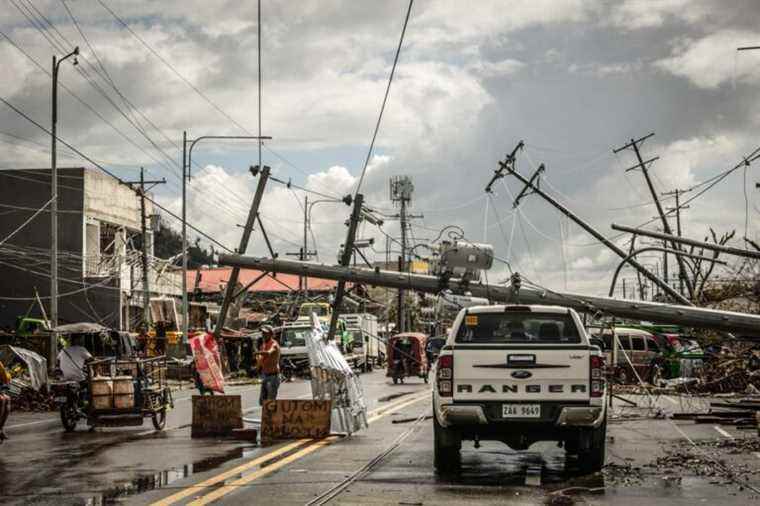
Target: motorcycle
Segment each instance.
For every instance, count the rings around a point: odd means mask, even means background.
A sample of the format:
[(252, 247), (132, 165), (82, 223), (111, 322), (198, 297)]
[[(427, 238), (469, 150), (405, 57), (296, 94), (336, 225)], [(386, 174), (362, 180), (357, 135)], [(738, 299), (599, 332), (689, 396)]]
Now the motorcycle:
[[(86, 381), (81, 382), (72, 381), (51, 384), (51, 389), (54, 396), (54, 401), (59, 409), (61, 421), (65, 431), (70, 432), (74, 431), (79, 420), (88, 418), (87, 413), (89, 401), (89, 395)], [(94, 428), (93, 424), (90, 429)]]

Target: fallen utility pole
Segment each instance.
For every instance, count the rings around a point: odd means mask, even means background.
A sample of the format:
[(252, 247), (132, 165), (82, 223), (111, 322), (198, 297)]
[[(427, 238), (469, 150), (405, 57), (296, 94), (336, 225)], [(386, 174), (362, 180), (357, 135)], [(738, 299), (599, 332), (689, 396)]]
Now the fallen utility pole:
[[(651, 194), (663, 226), (663, 231), (672, 236), (672, 231), (648, 172), (648, 165), (659, 159), (659, 157), (654, 157), (648, 160), (644, 161), (639, 150), (639, 145), (649, 138), (655, 135), (653, 132), (643, 137), (635, 140), (633, 139), (628, 143), (621, 147), (613, 150), (615, 154), (626, 149), (632, 148), (639, 163), (637, 165), (626, 170), (625, 172), (636, 169), (640, 169), (644, 177)], [(693, 296), (694, 288), (690, 278), (687, 277), (686, 264), (681, 256), (676, 256), (679, 268), (679, 278), (683, 280), (690, 296)], [(679, 250), (680, 249), (677, 243), (671, 243), (673, 249)], [(664, 270), (667, 272), (667, 257), (664, 258)], [(667, 273), (664, 277), (667, 283)]]
[[(534, 193), (539, 195), (603, 244), (613, 251), (620, 257), (624, 259), (628, 257), (628, 253), (623, 250), (605, 237), (590, 225), (554, 199), (534, 184), (519, 173), (513, 166), (508, 156), (507, 161), (499, 162), (500, 168), (499, 177), (503, 177), (505, 171), (514, 176), (529, 188)], [(673, 299), (688, 307), (693, 305), (689, 300), (684, 297), (634, 259), (630, 258), (627, 262), (643, 275), (658, 286)]]
[(140, 180), (137, 182), (125, 182), (131, 186), (139, 183), (139, 188), (138, 193), (140, 197), (141, 205), (141, 222), (142, 244), (141, 253), (143, 290), (143, 321), (149, 325), (152, 323), (152, 318), (150, 304), (149, 269), (148, 256), (148, 243), (146, 207), (146, 190), (145, 185), (149, 184), (153, 186), (166, 183), (165, 177), (160, 180), (146, 181), (144, 178), (144, 168), (140, 167)]
[(462, 294), (466, 292), (475, 297), (484, 297), (498, 302), (559, 305), (587, 312), (602, 312), (623, 318), (681, 325), (692, 327), (745, 333), (751, 335), (760, 335), (760, 315), (756, 315), (663, 303), (618, 299), (561, 292), (525, 287), (516, 290), (511, 286), (468, 283), (458, 278), (445, 279), (427, 275), (351, 267), (331, 266), (315, 263), (227, 254), (220, 254), (219, 259), (220, 265), (299, 275), (307, 275), (319, 278), (399, 289), (405, 289), (437, 294), (446, 289)]
[(760, 259), (760, 251), (752, 251), (734, 247), (700, 241), (682, 237), (678, 237), (660, 232), (645, 230), (645, 229), (623, 226), (624, 225), (611, 224), (613, 230), (630, 233), (638, 235), (661, 239), (696, 247), (737, 256), (756, 259)]
[[(247, 249), (250, 237), (258, 212), (265, 188), (270, 172), (270, 166), (259, 167), (261, 166), (251, 167), (251, 172), (255, 177), (260, 172), (258, 184), (237, 251), (243, 255)], [(217, 322), (214, 331), (214, 337), (219, 338), (225, 322), (227, 312), (235, 294), (239, 276), (240, 267), (233, 267), (228, 281), (226, 286), (224, 298), (221, 306)]]
[[(354, 199), (354, 207), (349, 222), (347, 236), (344, 245), (343, 251), (341, 252), (340, 265), (345, 267), (350, 265), (355, 240), (356, 232), (361, 217), (363, 201), (363, 194), (357, 193)], [(340, 307), (345, 291), (345, 281), (339, 280), (336, 289), (329, 329), (327, 337), (330, 342), (334, 339)]]

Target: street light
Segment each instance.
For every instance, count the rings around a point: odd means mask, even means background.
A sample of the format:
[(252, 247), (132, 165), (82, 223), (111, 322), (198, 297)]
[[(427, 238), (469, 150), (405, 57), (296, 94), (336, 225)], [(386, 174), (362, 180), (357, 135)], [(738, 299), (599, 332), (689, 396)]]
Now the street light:
[[(261, 141), (273, 139), (271, 136), (249, 136), (207, 135), (192, 139), (187, 138), (186, 130), (183, 134), (182, 191), (182, 303), (182, 336), (183, 343), (187, 342), (188, 336), (189, 320), (188, 315), (187, 274), (187, 252), (188, 248), (187, 235), (186, 206), (187, 208), (186, 189), (186, 183), (189, 178), (189, 174), (192, 164), (192, 152), (198, 141), (212, 139), (239, 140), (259, 140), (259, 166), (261, 166)], [(188, 150), (188, 142), (190, 143)]]
[[(50, 324), (52, 329), (58, 326), (58, 183), (56, 148), (57, 140), (56, 132), (57, 128), (57, 94), (58, 74), (60, 65), (70, 57), (74, 57), (73, 65), (77, 64), (76, 57), (79, 53), (78, 45), (74, 50), (59, 60), (53, 54), (52, 61), (52, 107), (51, 130), (51, 281), (50, 294), (51, 298), (50, 309)], [(55, 369), (55, 358), (57, 354), (57, 337), (54, 331), (50, 334), (50, 356), (48, 364), (50, 370)]]

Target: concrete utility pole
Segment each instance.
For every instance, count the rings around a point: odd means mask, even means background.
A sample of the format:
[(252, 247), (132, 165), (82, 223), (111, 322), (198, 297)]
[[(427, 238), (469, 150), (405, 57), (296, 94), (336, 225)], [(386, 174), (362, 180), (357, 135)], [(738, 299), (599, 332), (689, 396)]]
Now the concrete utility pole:
[(760, 315), (733, 312), (663, 303), (634, 300), (625, 300), (524, 287), (517, 290), (512, 286), (467, 283), (457, 278), (446, 280), (435, 276), (351, 267), (330, 266), (322, 264), (267, 258), (248, 257), (239, 255), (221, 254), (218, 261), (221, 265), (298, 275), (307, 274), (320, 278), (389, 288), (413, 290), (434, 294), (449, 289), (457, 293), (470, 292), (472, 296), (488, 298), (494, 301), (527, 304), (544, 304), (571, 307), (577, 310), (594, 313), (600, 311), (619, 317), (693, 327), (745, 333), (751, 335), (760, 335)]
[[(316, 255), (316, 251), (308, 251), (308, 244), (309, 212), (309, 207), (308, 196), (305, 196), (303, 209), (304, 213), (303, 242), (303, 247), (299, 248), (299, 252), (287, 252), (286, 256), (297, 256), (302, 261), (308, 261), (312, 255)], [(305, 300), (308, 296), (308, 276), (299, 276), (299, 292)], [(312, 203), (322, 202), (318, 200)]]
[[(183, 299), (182, 310), (182, 322), (183, 341), (186, 342), (188, 335), (189, 327), (188, 306), (189, 308), (187, 285), (188, 250), (186, 210), (187, 210), (187, 194), (186, 189), (187, 181), (191, 180), (192, 158), (193, 150), (200, 141), (212, 139), (216, 140), (220, 139), (225, 140), (257, 140), (259, 144), (259, 160), (261, 160), (261, 141), (265, 139), (271, 139), (271, 136), (250, 136), (206, 135), (198, 137), (194, 139), (188, 139), (186, 130), (183, 134), (182, 175), (182, 282)], [(258, 166), (261, 167), (261, 161)]]
[[(401, 243), (401, 252), (398, 262), (398, 266), (399, 272), (408, 272), (408, 263), (407, 258), (409, 250), (407, 243), (407, 233), (409, 226), (409, 219), (422, 218), (422, 215), (409, 215), (407, 207), (411, 202), (414, 186), (411, 180), (408, 176), (396, 176), (390, 179), (390, 200), (400, 206), (399, 213), (392, 217), (400, 219)], [(404, 332), (407, 328), (405, 300), (405, 290), (399, 289), (397, 297), (397, 332)]]
[[(609, 240), (583, 220), (543, 191), (538, 185), (533, 183), (518, 173), (508, 158), (505, 162), (499, 162), (500, 168), (496, 176), (503, 177), (505, 171), (512, 175), (522, 182), (530, 189), (552, 205), (562, 213), (573, 221), (620, 257), (623, 258), (629, 257), (627, 253)], [(684, 305), (693, 306), (693, 304), (674, 290), (634, 259), (629, 259), (628, 263), (647, 278), (665, 291), (670, 297)], [(542, 170), (541, 166), (538, 170)]]
[[(58, 184), (57, 161), (57, 124), (58, 108), (57, 99), (58, 77), (60, 64), (70, 57), (74, 57), (73, 65), (77, 64), (76, 56), (80, 53), (77, 45), (74, 50), (59, 60), (53, 54), (52, 61), (52, 95), (51, 100), (52, 104), (51, 125), (51, 253), (50, 322), (51, 328), (57, 327), (58, 323), (58, 214)], [(55, 361), (57, 354), (57, 334), (52, 331), (49, 344), (50, 350), (48, 365), (51, 371), (55, 369)]]
[(613, 230), (645, 236), (657, 239), (667, 239), (668, 241), (695, 247), (742, 257), (760, 259), (760, 251), (756, 251), (746, 250), (739, 248), (701, 241), (683, 237), (678, 237), (658, 232), (637, 228), (614, 224), (610, 225)]
[[(407, 226), (406, 199), (402, 198), (400, 206), (401, 247), (401, 254), (399, 258), (399, 272), (407, 272), (407, 265), (406, 258), (408, 249), (407, 248)], [(404, 332), (406, 329), (406, 318), (405, 295), (405, 290), (398, 290), (397, 322), (398, 332)]]
[[(349, 267), (353, 251), (357, 228), (362, 215), (363, 194), (357, 193), (353, 201), (354, 207), (349, 222), (347, 236), (344, 245), (339, 264), (344, 267)], [(339, 315), (339, 311), (345, 291), (345, 281), (339, 281), (336, 288), (335, 296), (328, 335), (328, 340), (333, 340), (335, 335)]]
[(147, 227), (146, 204), (146, 190), (145, 185), (149, 184), (153, 186), (166, 183), (165, 177), (160, 180), (146, 181), (144, 178), (144, 168), (140, 167), (140, 178), (139, 182), (124, 182), (131, 186), (139, 183), (139, 188), (137, 192), (140, 197), (141, 205), (141, 222), (142, 244), (141, 252), (143, 292), (143, 319), (149, 326), (152, 322), (150, 303), (149, 271), (148, 252), (148, 238)]
[[(675, 212), (676, 218), (676, 230), (678, 238), (682, 237), (681, 217), (680, 215), (681, 209), (688, 209), (691, 207), (687, 205), (682, 206), (680, 203), (680, 195), (684, 191), (677, 189), (670, 192), (666, 192), (661, 195), (665, 196), (669, 196), (673, 195), (675, 198), (675, 206), (667, 209), (668, 213)], [(684, 292), (684, 277), (680, 275), (680, 270), (679, 272), (679, 289), (682, 296)]]
[[(248, 247), (250, 237), (258, 212), (268, 178), (271, 170), (269, 166), (265, 166), (260, 171), (259, 181), (249, 214), (242, 234), (238, 249), (237, 250), (239, 254), (244, 254)], [(225, 322), (226, 314), (233, 299), (238, 281), (240, 269), (239, 267), (233, 267), (225, 291), (225, 295), (220, 310), (216, 326), (214, 330), (214, 337), (219, 337)], [(251, 168), (251, 173), (255, 176), (259, 173), (259, 166)]]
[[(656, 207), (663, 226), (663, 231), (672, 236), (672, 232), (670, 225), (664, 212), (648, 172), (648, 165), (659, 159), (659, 155), (648, 160), (644, 161), (640, 153), (639, 145), (655, 134), (653, 132), (643, 137), (635, 140), (633, 139), (625, 145), (612, 151), (616, 154), (625, 149), (633, 148), (639, 164), (626, 170), (626, 172), (636, 169), (641, 169)], [(679, 268), (679, 278), (683, 279), (689, 294), (689, 298), (693, 296), (693, 286), (689, 277), (688, 279), (685, 262), (681, 256), (676, 256)], [(680, 250), (680, 246), (677, 243), (671, 242), (673, 249)]]

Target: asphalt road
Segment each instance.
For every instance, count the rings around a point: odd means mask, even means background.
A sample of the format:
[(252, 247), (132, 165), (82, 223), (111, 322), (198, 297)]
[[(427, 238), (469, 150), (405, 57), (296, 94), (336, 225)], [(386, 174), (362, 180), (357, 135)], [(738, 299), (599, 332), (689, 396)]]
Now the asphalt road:
[[(500, 443), (485, 443), (476, 451), (471, 443), (464, 443), (462, 472), (451, 476), (438, 476), (432, 469), (432, 438), (431, 405), (428, 386), (416, 379), (395, 387), (379, 372), (361, 375), (370, 410), (370, 428), (353, 436), (289, 442), (266, 448), (232, 441), (190, 439), (190, 392), (179, 393), (166, 430), (157, 434), (149, 424), (137, 429), (100, 429), (90, 434), (84, 426), (73, 434), (64, 434), (57, 421), (28, 415), (11, 418), (10, 440), (0, 448), (0, 501), (4, 504), (98, 504), (114, 502), (132, 504), (306, 504), (335, 488), (330, 504), (533, 504), (558, 503), (636, 505), (713, 503), (737, 505), (760, 501), (752, 487), (760, 488), (760, 448), (756, 431), (646, 417), (659, 412), (677, 412), (700, 407), (696, 401), (664, 396), (653, 401), (650, 409), (616, 407), (608, 429), (608, 467), (601, 473), (581, 477), (556, 444), (539, 443), (526, 452), (515, 452)], [(258, 387), (238, 387), (248, 416), (258, 419)], [(308, 382), (284, 384), (280, 398), (306, 398), (310, 392)], [(647, 399), (628, 397), (645, 406)], [(563, 489), (570, 499), (555, 497)], [(656, 460), (669, 455), (666, 463)]]

